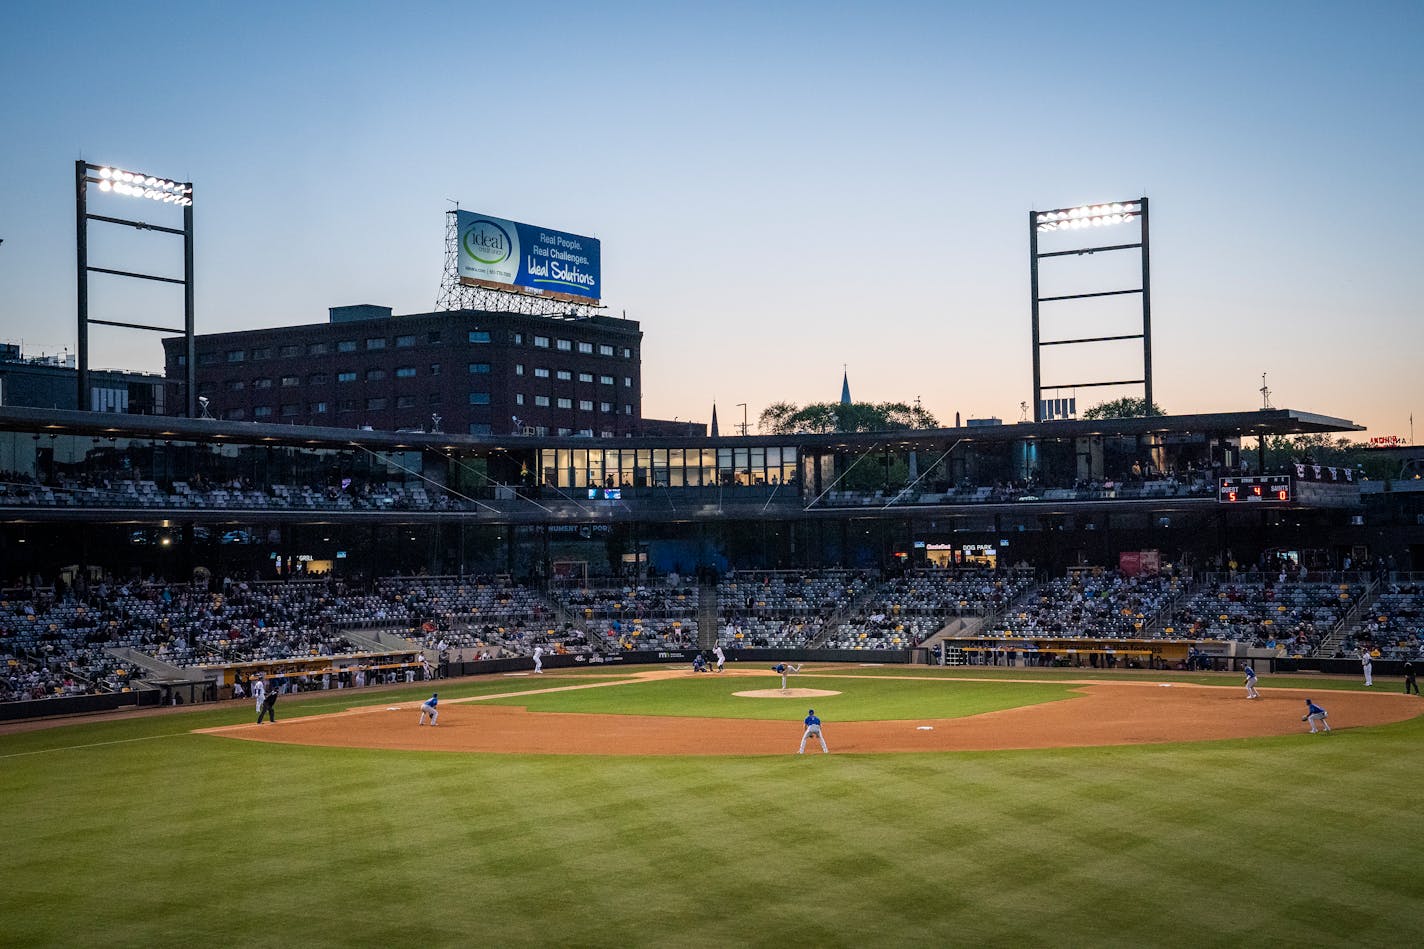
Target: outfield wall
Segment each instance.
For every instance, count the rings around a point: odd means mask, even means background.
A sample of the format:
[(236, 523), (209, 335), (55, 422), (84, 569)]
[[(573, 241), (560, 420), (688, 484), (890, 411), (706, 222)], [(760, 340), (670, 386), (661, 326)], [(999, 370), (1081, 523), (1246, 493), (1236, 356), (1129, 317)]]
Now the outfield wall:
[(0, 703), (0, 721), (4, 721), (109, 711), (127, 707), (155, 706), (159, 704), (160, 694), (159, 690), (138, 690), (129, 692), (59, 697), (17, 702)]
[[(912, 654), (906, 650), (729, 649), (725, 651), (728, 668), (735, 668), (740, 664), (757, 665), (781, 662), (825, 662), (891, 664), (909, 664)], [(547, 669), (605, 667), (658, 664), (691, 664), (697, 649), (671, 649), (657, 651), (630, 651), (609, 655), (556, 655), (543, 657), (543, 667)], [(449, 663), (441, 670), (450, 677), (532, 670), (533, 662), (528, 656), (475, 662)], [(710, 650), (700, 650), (711, 665), (714, 661)]]

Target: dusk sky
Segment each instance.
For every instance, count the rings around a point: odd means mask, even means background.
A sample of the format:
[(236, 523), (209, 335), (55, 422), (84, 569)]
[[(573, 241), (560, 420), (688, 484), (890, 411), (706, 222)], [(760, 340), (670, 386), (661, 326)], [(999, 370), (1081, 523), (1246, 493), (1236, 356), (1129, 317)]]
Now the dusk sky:
[[(915, 400), (950, 425), (956, 413), (1015, 421), (1031, 392), (1028, 211), (1149, 196), (1156, 399), (1170, 414), (1255, 409), (1264, 371), (1276, 406), (1347, 417), (1377, 433), (1409, 436), (1411, 412), (1424, 427), (1424, 236), (1424, 3), (1018, 4), (883, 3), (73, 4), (7, 3), (0, 52), (0, 335), (35, 354), (75, 347), (73, 160), (81, 158), (194, 181), (199, 333), (326, 321), (328, 306), (372, 302), (406, 313), (432, 310), (439, 288), (448, 204), (601, 239), (606, 311), (642, 322), (645, 415), (707, 421), (715, 397), (724, 428), (774, 402), (837, 399), (844, 363), (857, 400)], [(181, 326), (181, 292), (94, 277), (91, 316)], [(177, 240), (94, 229), (92, 264), (175, 273), (182, 262)], [(1136, 256), (1058, 261), (1043, 292), (1136, 287)], [(1097, 354), (1045, 363), (1044, 383), (1140, 376), (1140, 348), (1116, 343)], [(1135, 303), (1045, 307), (1045, 338), (1124, 331)], [(158, 334), (96, 330), (93, 366), (161, 369)], [(170, 224), (175, 210), (112, 196), (106, 211)], [(1079, 409), (1130, 391), (1078, 390)]]

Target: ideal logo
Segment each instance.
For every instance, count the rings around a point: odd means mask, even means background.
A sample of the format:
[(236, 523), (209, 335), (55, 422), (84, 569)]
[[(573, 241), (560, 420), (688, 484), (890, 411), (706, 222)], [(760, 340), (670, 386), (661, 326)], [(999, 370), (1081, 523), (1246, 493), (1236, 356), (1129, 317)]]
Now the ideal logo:
[(470, 223), (463, 238), (463, 251), (480, 264), (493, 265), (501, 263), (508, 259), (511, 253), (512, 243), (510, 236), (504, 228), (492, 221), (485, 219), (480, 219)]

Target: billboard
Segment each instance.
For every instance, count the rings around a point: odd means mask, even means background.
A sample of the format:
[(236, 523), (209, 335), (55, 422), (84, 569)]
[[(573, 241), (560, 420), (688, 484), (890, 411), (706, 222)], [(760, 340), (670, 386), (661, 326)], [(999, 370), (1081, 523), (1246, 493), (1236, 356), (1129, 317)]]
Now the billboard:
[(576, 303), (601, 300), (600, 273), (600, 242), (596, 239), (556, 231), (459, 209), (457, 213), (458, 249), (458, 276), (462, 284), (535, 294)]

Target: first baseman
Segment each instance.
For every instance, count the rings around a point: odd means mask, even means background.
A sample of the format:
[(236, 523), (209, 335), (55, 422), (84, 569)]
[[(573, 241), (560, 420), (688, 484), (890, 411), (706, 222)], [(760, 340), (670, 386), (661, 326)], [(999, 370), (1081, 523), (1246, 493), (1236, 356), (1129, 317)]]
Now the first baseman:
[(803, 754), (806, 742), (809, 737), (814, 735), (820, 743), (824, 753), (829, 753), (821, 729), (821, 720), (816, 715), (813, 709), (809, 709), (807, 715), (804, 720), (805, 728), (797, 754)]
[(423, 725), (425, 722), (425, 716), (429, 716), (431, 726), (436, 726), (438, 713), (438, 693), (433, 693), (431, 697), (422, 704), (418, 725)]
[(1331, 728), (1327, 720), (1327, 712), (1321, 707), (1313, 703), (1308, 697), (1305, 701), (1307, 708), (1307, 714), (1301, 718), (1303, 722), (1310, 721), (1310, 732), (1313, 734), (1317, 732), (1316, 722), (1322, 725), (1325, 732), (1330, 732)]

